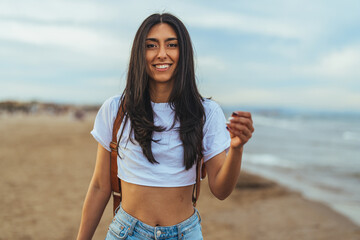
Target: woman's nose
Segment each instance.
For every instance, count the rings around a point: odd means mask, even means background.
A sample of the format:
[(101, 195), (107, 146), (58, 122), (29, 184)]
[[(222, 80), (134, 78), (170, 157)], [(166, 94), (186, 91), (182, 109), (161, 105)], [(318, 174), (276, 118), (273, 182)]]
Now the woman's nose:
[(167, 52), (165, 46), (160, 46), (159, 49), (158, 54), (158, 58), (163, 59), (167, 57)]

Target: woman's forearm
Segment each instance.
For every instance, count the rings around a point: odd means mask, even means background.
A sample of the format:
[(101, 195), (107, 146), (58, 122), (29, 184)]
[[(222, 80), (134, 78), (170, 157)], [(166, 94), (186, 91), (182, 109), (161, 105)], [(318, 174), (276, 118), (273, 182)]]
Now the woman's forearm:
[(90, 184), (84, 203), (79, 231), (78, 233), (77, 240), (86, 240), (91, 239), (102, 216), (104, 210), (109, 200), (111, 194), (111, 190), (103, 190), (97, 187), (92, 184)]
[(235, 187), (240, 173), (241, 163), (242, 159), (243, 147), (239, 148), (234, 148), (230, 147), (229, 151), (225, 159), (225, 160), (216, 176), (214, 189), (217, 191), (213, 193), (218, 199), (223, 200), (227, 198), (232, 192)]

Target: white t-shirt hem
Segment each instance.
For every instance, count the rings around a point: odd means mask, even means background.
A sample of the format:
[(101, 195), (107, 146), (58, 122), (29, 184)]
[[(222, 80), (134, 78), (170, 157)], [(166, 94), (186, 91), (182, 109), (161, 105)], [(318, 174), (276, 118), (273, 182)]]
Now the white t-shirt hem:
[(92, 129), (91, 134), (97, 142), (99, 142), (107, 151), (111, 152), (111, 151), (110, 147), (103, 142), (103, 141), (96, 132), (97, 131), (93, 130)]
[(225, 143), (222, 147), (221, 147), (215, 150), (210, 153), (209, 153), (206, 155), (204, 155), (204, 162), (206, 162), (215, 156), (223, 152), (224, 150), (227, 153), (230, 147), (230, 141), (226, 142)]
[(195, 181), (192, 183), (191, 184), (187, 183), (185, 185), (183, 184), (164, 184), (164, 182), (159, 183), (155, 183), (153, 182), (148, 184), (148, 183), (141, 182), (141, 183), (137, 180), (127, 179), (121, 178), (118, 174), (118, 178), (122, 180), (120, 181), (125, 181), (125, 182), (142, 186), (155, 187), (180, 187), (191, 186), (195, 184), (197, 182)]

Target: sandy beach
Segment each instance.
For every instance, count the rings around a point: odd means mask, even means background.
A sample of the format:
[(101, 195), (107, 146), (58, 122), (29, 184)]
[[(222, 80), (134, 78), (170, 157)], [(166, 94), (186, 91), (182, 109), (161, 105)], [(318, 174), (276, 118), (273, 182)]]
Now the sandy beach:
[[(1, 180), (0, 187), (0, 240), (17, 239), (75, 239), (80, 222), (82, 206), (92, 174), (95, 163), (96, 149), (97, 144), (90, 134), (95, 115), (87, 116), (83, 121), (75, 120), (71, 115), (61, 116), (48, 116), (0, 115), (0, 172)], [(360, 227), (322, 203), (306, 200), (298, 193), (290, 190), (272, 181), (257, 176), (242, 172), (237, 187), (229, 198), (223, 201), (219, 201), (212, 196), (208, 188), (206, 178), (202, 183), (200, 199), (197, 206), (201, 214), (204, 239), (242, 239), (246, 240), (277, 239), (330, 239), (360, 239)], [(98, 227), (93, 239), (104, 239), (110, 222), (112, 218), (112, 204), (109, 204)]]

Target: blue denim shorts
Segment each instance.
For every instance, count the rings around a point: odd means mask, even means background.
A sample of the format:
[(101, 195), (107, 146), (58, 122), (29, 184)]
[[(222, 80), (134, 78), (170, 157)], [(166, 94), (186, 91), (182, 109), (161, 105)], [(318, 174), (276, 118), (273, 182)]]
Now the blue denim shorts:
[(105, 240), (116, 240), (120, 239), (133, 240), (155, 239), (158, 240), (163, 239), (176, 240), (180, 240), (190, 239), (194, 240), (203, 239), (202, 235), (200, 214), (196, 208), (194, 214), (187, 219), (180, 223), (172, 226), (168, 226), (164, 227), (160, 226), (153, 227), (144, 223), (125, 212), (120, 205), (112, 222), (109, 227), (109, 229)]

